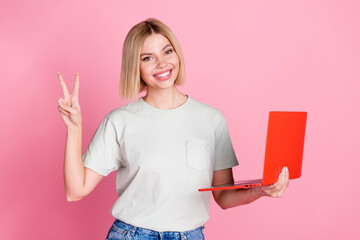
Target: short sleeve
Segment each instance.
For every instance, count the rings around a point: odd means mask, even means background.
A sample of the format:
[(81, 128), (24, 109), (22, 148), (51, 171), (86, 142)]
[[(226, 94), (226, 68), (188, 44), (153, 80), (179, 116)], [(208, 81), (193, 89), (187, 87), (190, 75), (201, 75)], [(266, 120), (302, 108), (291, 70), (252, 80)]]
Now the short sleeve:
[(233, 148), (229, 134), (228, 129), (224, 115), (220, 112), (220, 114), (215, 117), (215, 145), (216, 143), (215, 150), (215, 166), (214, 170), (220, 170), (224, 169), (231, 168), (238, 165), (238, 162)]
[(84, 164), (84, 166), (106, 177), (110, 172), (117, 170), (121, 165), (121, 155), (120, 146), (117, 138), (117, 134), (116, 130), (114, 126), (106, 116), (102, 121), (98, 127), (89, 144), (82, 157)]

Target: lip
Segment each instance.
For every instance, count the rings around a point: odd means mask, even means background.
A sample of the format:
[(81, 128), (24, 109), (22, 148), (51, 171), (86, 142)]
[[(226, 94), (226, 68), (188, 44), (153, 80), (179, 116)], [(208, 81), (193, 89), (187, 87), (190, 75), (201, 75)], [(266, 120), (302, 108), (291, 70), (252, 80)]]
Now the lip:
[(167, 72), (172, 71), (172, 69), (169, 69), (162, 71), (154, 74), (153, 76), (160, 75)]
[[(167, 69), (169, 70), (165, 70), (157, 73), (153, 75), (154, 78), (160, 81), (164, 81), (169, 79), (172, 75), (172, 70), (174, 69)], [(161, 75), (161, 74), (169, 72), (170, 70), (170, 72), (167, 76), (163, 77), (156, 77), (157, 75)]]

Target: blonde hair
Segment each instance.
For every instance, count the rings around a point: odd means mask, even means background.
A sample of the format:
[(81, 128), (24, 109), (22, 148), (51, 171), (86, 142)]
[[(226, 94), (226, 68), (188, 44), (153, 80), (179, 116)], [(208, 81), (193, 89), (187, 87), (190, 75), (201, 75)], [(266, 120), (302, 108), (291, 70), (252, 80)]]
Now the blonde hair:
[(138, 96), (146, 87), (146, 83), (141, 79), (140, 72), (140, 56), (144, 41), (149, 36), (155, 33), (160, 34), (167, 38), (179, 58), (179, 70), (178, 75), (174, 83), (176, 85), (182, 85), (185, 80), (185, 72), (184, 61), (179, 42), (169, 27), (157, 19), (153, 18), (148, 18), (131, 28), (124, 41), (122, 55), (122, 61), (120, 83), (120, 97), (129, 100), (135, 100)]

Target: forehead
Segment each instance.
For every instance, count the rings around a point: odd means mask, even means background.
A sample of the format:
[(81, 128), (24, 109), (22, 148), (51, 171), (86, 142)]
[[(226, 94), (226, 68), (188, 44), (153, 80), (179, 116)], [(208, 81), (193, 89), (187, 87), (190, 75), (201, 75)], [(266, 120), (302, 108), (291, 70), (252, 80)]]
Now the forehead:
[(170, 44), (169, 40), (167, 38), (160, 34), (156, 34), (156, 33), (151, 35), (146, 38), (143, 44), (142, 51), (141, 51), (142, 53), (147, 52), (149, 53), (154, 52), (158, 52), (162, 50), (166, 45)]

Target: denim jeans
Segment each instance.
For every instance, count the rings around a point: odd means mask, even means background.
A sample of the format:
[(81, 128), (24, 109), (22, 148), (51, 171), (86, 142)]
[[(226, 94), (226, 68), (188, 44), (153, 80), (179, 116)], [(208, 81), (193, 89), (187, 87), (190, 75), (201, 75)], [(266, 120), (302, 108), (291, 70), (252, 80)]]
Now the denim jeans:
[(115, 220), (108, 233), (106, 240), (204, 240), (203, 230), (204, 226), (201, 226), (195, 229), (187, 231), (181, 232), (174, 232), (170, 231), (166, 232), (159, 232), (152, 230), (133, 226), (123, 222), (119, 220)]

